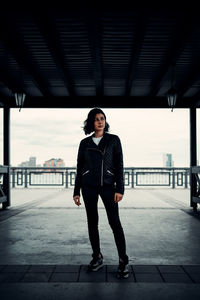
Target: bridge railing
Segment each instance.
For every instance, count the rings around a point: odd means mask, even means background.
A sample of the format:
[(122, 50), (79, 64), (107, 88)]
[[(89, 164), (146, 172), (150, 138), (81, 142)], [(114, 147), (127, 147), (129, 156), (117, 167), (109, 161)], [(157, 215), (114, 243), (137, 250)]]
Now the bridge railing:
[[(76, 168), (72, 167), (10, 167), (10, 183), (12, 188), (45, 187), (56, 187), (73, 188), (74, 186), (76, 174)], [(147, 167), (149, 168), (141, 167), (124, 167), (124, 176), (125, 188), (156, 187), (181, 188), (188, 188), (190, 185), (190, 168), (169, 168)]]

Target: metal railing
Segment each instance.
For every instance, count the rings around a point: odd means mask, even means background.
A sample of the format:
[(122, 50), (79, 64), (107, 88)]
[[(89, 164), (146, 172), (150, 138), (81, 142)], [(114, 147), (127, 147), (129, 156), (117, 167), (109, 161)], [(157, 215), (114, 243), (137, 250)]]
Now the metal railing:
[[(41, 187), (48, 187), (46, 186), (56, 187), (73, 188), (74, 186), (76, 174), (76, 168), (70, 167), (14, 167), (10, 167), (10, 183), (12, 188), (16, 188)], [(158, 168), (154, 167), (148, 168), (140, 167), (124, 167), (124, 174), (125, 188), (154, 187), (182, 188), (188, 188), (190, 184), (190, 168)]]

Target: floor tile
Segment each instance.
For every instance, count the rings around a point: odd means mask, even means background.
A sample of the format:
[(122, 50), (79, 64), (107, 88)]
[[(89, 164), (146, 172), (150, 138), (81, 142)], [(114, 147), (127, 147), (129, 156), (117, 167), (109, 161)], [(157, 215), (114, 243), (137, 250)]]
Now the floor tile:
[(128, 278), (124, 278), (118, 279), (116, 276), (116, 272), (108, 272), (107, 275), (107, 281), (110, 282), (121, 282), (119, 283), (123, 282), (121, 283), (126, 282), (135, 282), (134, 276), (133, 276), (132, 272), (130, 273)]
[(4, 270), (6, 266), (4, 265), (0, 265), (0, 272)]
[(30, 266), (31, 265), (6, 265), (4, 269), (3, 268), (2, 272), (27, 272)]
[[(91, 273), (107, 272), (106, 271), (106, 265), (103, 265), (98, 271), (94, 272)], [(88, 266), (86, 265), (81, 265), (81, 267), (80, 271), (82, 272), (83, 271), (84, 272), (88, 272)]]
[(156, 266), (152, 265), (132, 265), (132, 268), (135, 273), (157, 273), (155, 274), (159, 273), (158, 268), (157, 270)]
[(56, 272), (57, 273), (53, 273), (52, 276), (49, 281), (52, 282), (77, 282), (78, 278), (78, 273), (76, 272), (72, 273), (74, 272), (65, 273), (67, 272), (60, 273)]
[(24, 272), (16, 272), (14, 273), (0, 273), (0, 283), (10, 282), (12, 283), (16, 282), (20, 282), (24, 275)]
[(193, 283), (191, 279), (186, 275), (188, 274), (181, 274), (179, 273), (173, 274), (166, 273), (161, 275), (163, 276), (165, 282), (170, 283)]
[(49, 279), (51, 275), (51, 273), (44, 272), (38, 273), (40, 272), (27, 272), (24, 276), (21, 281), (24, 282), (48, 282)]
[(107, 272), (116, 272), (117, 271), (118, 265), (107, 265)]
[(32, 273), (37, 272), (49, 272), (49, 273), (54, 271), (55, 267), (55, 265), (30, 265), (30, 269), (29, 267), (28, 272), (34, 272)]
[(200, 274), (195, 273), (197, 274), (194, 273), (192, 274), (190, 274), (190, 276), (195, 283), (200, 283)]
[(183, 266), (184, 270), (187, 270), (185, 271), (191, 274), (200, 274), (200, 265), (185, 265)]
[(163, 280), (160, 275), (161, 274), (156, 274), (138, 273), (139, 274), (135, 274), (136, 280), (136, 282), (163, 282)]
[(105, 282), (106, 280), (106, 274), (105, 269), (102, 268), (95, 272), (93, 271), (88, 272), (83, 268), (82, 270), (81, 268), (80, 274), (79, 281), (86, 282)]
[(55, 268), (54, 272), (73, 272), (71, 273), (75, 272), (79, 272), (80, 269), (80, 265), (57, 265)]
[(180, 267), (182, 266), (176, 265), (158, 265), (158, 267), (161, 273), (184, 273), (184, 270)]

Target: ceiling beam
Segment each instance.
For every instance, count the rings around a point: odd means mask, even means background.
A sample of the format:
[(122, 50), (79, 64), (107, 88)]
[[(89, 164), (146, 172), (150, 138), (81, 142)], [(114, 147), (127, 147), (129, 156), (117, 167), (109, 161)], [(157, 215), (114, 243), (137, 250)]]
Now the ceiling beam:
[(199, 106), (200, 96), (200, 89), (193, 97), (196, 102), (196, 104), (197, 102)]
[[(104, 108), (151, 108), (166, 108), (170, 110), (166, 97), (141, 97), (131, 96), (127, 97), (117, 96), (119, 97), (113, 96), (103, 96), (105, 97), (89, 96), (91, 97), (86, 96), (66, 97), (62, 96), (56, 97), (57, 96), (45, 97), (31, 97), (27, 96), (24, 104), (24, 108), (91, 108), (97, 106)], [(195, 102), (193, 98), (183, 98), (181, 99), (177, 99), (177, 103), (174, 109), (179, 108), (189, 108), (195, 105)], [(7, 104), (8, 102), (11, 107), (16, 107), (15, 103), (13, 99), (8, 98)], [(151, 113), (151, 110), (148, 111)]]
[(133, 45), (131, 58), (129, 66), (128, 74), (126, 82), (125, 91), (125, 95), (128, 96), (129, 96), (132, 88), (132, 84), (134, 79), (136, 76), (136, 72), (138, 59), (141, 49), (144, 38), (147, 25), (148, 21), (148, 15), (146, 11), (139, 11), (138, 14), (136, 22), (136, 33), (135, 37), (133, 41)]
[(43, 78), (41, 74), (40, 69), (32, 60), (32, 55), (28, 48), (24, 43), (23, 38), (17, 30), (17, 24), (14, 22), (15, 14), (10, 12), (9, 15), (3, 16), (0, 19), (0, 25), (1, 39), (3, 42), (7, 52), (11, 54), (15, 59), (21, 69), (28, 73), (31, 77), (36, 86), (41, 92), (43, 96), (49, 96), (52, 94), (48, 88), (48, 82)]
[(86, 20), (85, 20), (88, 31), (89, 42), (91, 51), (91, 55), (93, 64), (93, 68), (95, 80), (96, 88), (96, 96), (103, 96), (104, 92), (103, 75), (102, 61), (101, 48), (101, 44), (102, 32), (100, 14), (96, 12), (92, 12), (94, 13), (86, 14)]
[(15, 92), (21, 92), (25, 93), (25, 92), (24, 88), (22, 84), (18, 79), (13, 77), (12, 74), (9, 74), (7, 69), (2, 65), (2, 61), (0, 67), (0, 80), (5, 87), (9, 90), (10, 90), (10, 93), (14, 95)]
[(190, 36), (193, 26), (193, 22), (188, 13), (184, 12), (179, 12), (178, 14), (176, 13), (175, 17), (176, 27), (170, 42), (168, 54), (166, 56), (163, 63), (162, 64), (159, 72), (153, 81), (150, 96), (156, 96), (161, 86), (162, 81), (168, 72), (170, 72), (171, 67), (175, 65), (183, 50), (189, 36)]
[[(196, 59), (194, 60), (195, 64), (194, 68), (187, 74), (187, 79), (181, 83), (181, 86), (178, 91), (178, 95), (181, 97), (185, 94), (196, 81), (199, 80), (200, 76), (200, 60), (198, 56), (198, 60)], [(198, 96), (199, 92), (197, 92), (197, 93), (194, 97)]]
[(59, 73), (70, 96), (75, 96), (74, 85), (69, 72), (64, 67), (65, 64), (66, 66), (66, 60), (64, 56), (64, 52), (62, 47), (60, 44), (60, 39), (58, 30), (56, 30), (56, 24), (55, 15), (51, 12), (46, 11), (46, 12), (41, 14), (39, 13), (34, 13), (33, 16), (34, 20), (46, 43), (53, 59), (56, 65), (56, 68)]

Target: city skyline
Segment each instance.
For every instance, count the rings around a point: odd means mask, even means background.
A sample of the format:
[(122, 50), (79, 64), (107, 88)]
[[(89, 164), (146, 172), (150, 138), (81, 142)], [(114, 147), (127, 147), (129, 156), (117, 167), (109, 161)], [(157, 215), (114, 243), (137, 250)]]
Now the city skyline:
[(29, 160), (27, 161), (23, 161), (16, 166), (19, 167), (47, 167), (52, 166), (50, 167), (56, 166), (61, 167), (59, 166), (64, 167), (65, 165), (64, 160), (61, 159), (63, 158), (51, 158), (47, 160), (45, 160), (42, 164), (38, 164), (36, 163), (37, 157), (29, 157)]
[[(107, 117), (107, 120), (110, 125), (110, 133), (119, 135), (121, 141), (123, 150), (125, 167), (163, 167), (163, 153), (172, 153), (175, 167), (188, 167), (190, 162), (189, 159), (189, 109), (175, 109), (172, 113), (170, 109), (106, 109), (102, 108)], [(16, 109), (11, 109), (11, 151), (10, 155), (11, 165), (16, 166), (21, 162), (28, 159), (28, 157), (33, 156), (37, 157), (37, 164), (41, 164), (47, 159), (54, 158), (62, 158), (65, 162), (65, 166), (76, 166), (78, 147), (81, 139), (86, 137), (82, 128), (83, 122), (91, 108), (81, 109), (29, 109), (23, 108), (20, 112)], [(0, 139), (2, 149), (2, 108), (0, 118), (1, 118)], [(1, 165), (3, 161), (3, 155), (1, 155)]]
[[(57, 164), (56, 165), (57, 161), (61, 161), (62, 164), (61, 167), (67, 167), (64, 160), (61, 158), (51, 158), (47, 160), (41, 164), (37, 164), (36, 161), (37, 161), (37, 157), (29, 157), (29, 159), (28, 161), (24, 161), (18, 164), (17, 167), (36, 167), (55, 166), (59, 166), (59, 163)], [(173, 155), (170, 153), (164, 153), (163, 156), (163, 163), (162, 167), (174, 167), (174, 162), (172, 159)], [(52, 165), (49, 165), (50, 164)]]

